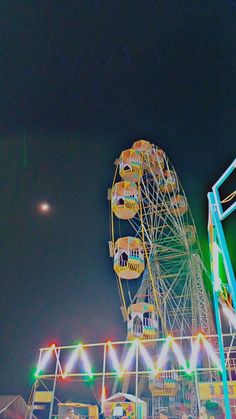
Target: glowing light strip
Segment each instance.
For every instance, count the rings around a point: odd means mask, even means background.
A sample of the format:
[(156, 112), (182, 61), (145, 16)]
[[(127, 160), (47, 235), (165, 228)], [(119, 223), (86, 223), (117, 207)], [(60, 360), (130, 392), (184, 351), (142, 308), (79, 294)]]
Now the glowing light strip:
[(157, 368), (158, 370), (162, 369), (166, 362), (166, 357), (169, 350), (171, 339), (171, 337), (167, 337), (167, 338), (163, 346), (162, 347), (160, 354), (157, 361)]
[(147, 367), (151, 369), (150, 370), (154, 373), (152, 374), (155, 374), (155, 369), (154, 364), (149, 354), (145, 348), (140, 342), (139, 344), (139, 348), (141, 355), (142, 355)]
[(223, 305), (223, 311), (234, 328), (236, 329), (236, 317), (235, 312), (231, 310), (225, 305)]
[[(211, 360), (218, 370), (222, 371), (220, 361), (211, 344), (203, 334), (199, 333), (195, 341), (192, 345), (192, 350), (189, 362), (189, 369), (187, 363), (187, 362), (179, 346), (175, 341), (173, 337), (167, 337), (161, 349), (156, 366), (146, 348), (138, 340), (131, 343), (125, 359), (123, 363), (119, 362), (115, 351), (110, 341), (108, 342), (109, 354), (111, 358), (113, 366), (117, 374), (122, 377), (123, 373), (129, 369), (131, 363), (135, 356), (137, 345), (145, 363), (147, 368), (155, 375), (161, 370), (163, 369), (168, 359), (168, 352), (171, 348), (179, 364), (188, 374), (197, 369), (197, 360), (200, 349), (200, 343), (202, 342), (203, 346)], [(84, 369), (90, 378), (92, 378), (93, 374), (88, 356), (80, 343), (73, 351), (66, 365), (66, 367), (62, 376), (64, 378), (71, 373), (76, 361), (80, 356), (83, 362)], [(56, 346), (54, 344), (42, 352), (42, 356), (35, 374), (36, 377), (40, 375), (40, 372), (44, 370), (54, 350), (56, 353)], [(226, 314), (234, 324), (236, 329), (236, 317), (232, 311), (226, 305), (222, 308)]]
[(190, 358), (190, 364), (189, 373), (191, 373), (196, 369), (197, 365), (197, 361), (198, 355), (200, 348), (200, 336), (198, 336), (196, 340), (192, 345), (192, 352)]
[(172, 339), (171, 344), (172, 348), (175, 355), (180, 366), (182, 366), (187, 373), (189, 373), (189, 368), (187, 366), (186, 361), (178, 345)]
[(82, 347), (81, 348), (80, 353), (81, 351), (81, 357), (84, 365), (85, 371), (85, 373), (86, 371), (91, 379), (93, 376), (91, 368), (86, 352), (84, 351)]
[(53, 351), (55, 350), (55, 344), (52, 344), (50, 348), (47, 350), (43, 352), (45, 352), (41, 359), (36, 371), (35, 376), (35, 377), (39, 376), (40, 372), (44, 370), (51, 356)]
[(74, 365), (79, 356), (81, 356), (84, 366), (85, 372), (88, 373), (88, 374), (91, 379), (93, 375), (92, 372), (91, 367), (86, 353), (85, 352), (82, 347), (82, 344), (80, 343), (73, 352), (67, 364), (63, 375), (62, 375), (64, 379), (69, 373), (70, 373), (73, 368)]
[(201, 337), (202, 341), (203, 339), (203, 344), (209, 355), (212, 361), (216, 366), (219, 371), (222, 371), (222, 367), (220, 363), (220, 361), (215, 352), (211, 344), (202, 336)]
[(122, 375), (124, 371), (128, 370), (129, 367), (133, 357), (134, 357), (135, 353), (135, 351), (137, 343), (135, 340), (132, 345), (131, 345), (129, 349), (126, 357), (122, 366), (121, 375)]
[(120, 369), (120, 365), (118, 360), (117, 357), (116, 353), (110, 341), (108, 342), (109, 354), (110, 354), (113, 366), (118, 375), (120, 375), (121, 374)]
[(69, 359), (67, 364), (66, 365), (65, 372), (64, 370), (63, 378), (65, 378), (68, 373), (72, 370), (81, 349), (81, 342), (75, 349)]

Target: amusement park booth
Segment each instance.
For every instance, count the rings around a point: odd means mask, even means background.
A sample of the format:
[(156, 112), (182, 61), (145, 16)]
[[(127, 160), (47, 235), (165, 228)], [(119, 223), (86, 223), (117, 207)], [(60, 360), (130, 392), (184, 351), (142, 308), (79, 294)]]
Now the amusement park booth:
[[(108, 418), (111, 419), (117, 417), (129, 419), (147, 419), (147, 403), (141, 399), (131, 394), (123, 393), (116, 393), (110, 397), (105, 400), (104, 405), (104, 418)], [(137, 416), (136, 414), (137, 411)]]
[(66, 416), (67, 412), (69, 408), (73, 408), (75, 412), (75, 415), (78, 415), (80, 419), (98, 419), (99, 414), (98, 411), (98, 406), (94, 405), (79, 403), (67, 402), (69, 403), (58, 403), (58, 419), (64, 419)]

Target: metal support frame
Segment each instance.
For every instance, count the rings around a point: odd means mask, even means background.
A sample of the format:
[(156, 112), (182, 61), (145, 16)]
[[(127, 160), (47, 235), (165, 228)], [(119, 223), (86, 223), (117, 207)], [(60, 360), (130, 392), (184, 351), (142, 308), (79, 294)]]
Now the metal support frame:
[[(53, 415), (54, 398), (55, 394), (58, 375), (62, 375), (62, 371), (60, 361), (60, 356), (61, 348), (59, 348), (54, 347), (56, 348), (52, 350), (55, 354), (56, 359), (56, 363), (54, 372), (53, 377), (53, 382), (52, 391), (51, 389), (52, 396), (49, 407), (49, 414), (48, 419), (51, 419)], [(36, 393), (39, 382), (38, 378), (37, 378), (34, 384), (33, 389), (32, 404), (30, 407), (30, 412), (29, 419), (33, 419), (33, 413), (35, 409), (35, 393)], [(41, 348), (40, 351), (38, 362), (38, 369), (41, 363), (44, 350), (45, 349)], [(60, 373), (58, 374), (58, 370), (60, 370)]]
[(52, 398), (50, 404), (49, 415), (49, 419), (53, 418), (52, 417), (54, 402), (55, 391), (56, 389), (57, 378), (59, 366), (60, 348), (56, 353), (56, 359), (55, 376), (53, 382), (52, 394)]
[[(82, 345), (84, 350), (90, 352), (94, 350), (98, 351), (103, 358), (103, 363), (99, 362), (100, 367), (97, 372), (93, 371), (93, 375), (96, 379), (100, 379), (103, 390), (103, 395), (102, 403), (109, 396), (104, 393), (106, 379), (114, 379), (121, 370), (123, 377), (129, 376), (134, 378), (136, 383), (136, 395), (138, 398), (138, 382), (144, 377), (148, 378), (151, 372), (148, 364), (145, 364), (143, 358), (139, 363), (140, 356), (142, 356), (139, 345), (144, 345), (147, 351), (149, 345), (158, 344), (165, 344), (166, 338), (159, 338), (139, 341), (132, 356), (135, 363), (136, 364), (125, 370), (122, 369), (123, 362), (118, 368), (116, 372), (111, 365), (111, 354), (109, 350), (107, 342), (102, 343), (86, 344)], [(55, 347), (51, 354), (53, 358), (54, 365), (52, 365), (52, 358), (48, 360), (48, 365), (44, 361), (44, 356), (48, 353), (48, 348), (41, 348), (38, 367), (38, 371), (41, 371), (37, 381), (44, 386), (44, 382), (51, 381), (53, 386), (53, 392), (55, 392), (58, 379), (70, 378), (71, 381), (85, 378), (87, 382), (88, 371), (84, 372), (83, 365), (77, 362), (76, 367), (72, 371), (68, 371), (65, 377), (65, 370), (64, 363), (67, 358), (67, 353), (72, 356), (77, 348), (76, 345)], [(202, 374), (205, 376), (215, 370), (218, 367), (212, 365), (212, 367), (200, 367), (196, 366), (196, 375)], [(197, 338), (196, 336), (187, 336), (185, 337), (176, 337), (172, 339), (177, 343), (180, 349), (182, 346), (182, 341), (195, 342)], [(158, 415), (160, 407), (159, 397), (154, 397), (152, 401), (153, 413), (153, 418)], [(163, 373), (175, 372), (177, 374), (182, 374), (183, 370), (182, 366), (176, 366), (176, 369), (168, 369), (168, 364), (161, 369)], [(130, 341), (112, 342), (113, 348), (127, 345), (130, 346)], [(231, 346), (224, 351), (229, 351), (233, 354), (231, 359), (235, 359), (236, 347)], [(216, 335), (203, 336), (209, 343), (216, 339)], [(227, 339), (232, 334), (226, 334), (221, 337)], [(230, 372), (230, 362), (227, 363), (227, 372)], [(191, 358), (191, 352), (184, 355)], [(119, 364), (121, 362), (117, 357)], [(35, 394), (32, 395), (34, 400)], [(231, 417), (227, 415), (227, 419)], [(190, 346), (188, 351), (191, 351)], [(218, 351), (216, 355), (218, 358)], [(79, 358), (81, 362), (83, 361)]]
[(228, 168), (222, 175), (212, 188), (213, 193), (215, 198), (215, 204), (216, 202), (218, 216), (220, 221), (222, 221), (227, 217), (235, 210), (236, 210), (236, 202), (233, 202), (229, 208), (227, 210), (223, 211), (219, 193), (219, 188), (231, 174), (236, 168), (236, 157), (234, 160)]
[(219, 191), (219, 188), (231, 174), (236, 167), (236, 158), (226, 171), (222, 175), (212, 188), (212, 192), (208, 193), (209, 211), (209, 220), (208, 225), (209, 241), (211, 264), (211, 275), (213, 287), (213, 291), (214, 307), (218, 337), (220, 356), (222, 367), (222, 374), (226, 419), (231, 419), (231, 413), (227, 379), (226, 360), (224, 346), (220, 312), (219, 305), (219, 294), (220, 288), (219, 284), (218, 259), (218, 249), (216, 255), (215, 248), (219, 249), (222, 256), (225, 270), (227, 278), (229, 291), (231, 295), (234, 308), (236, 308), (236, 283), (232, 265), (222, 224), (222, 221), (236, 209), (236, 202), (233, 203), (225, 212), (222, 207)]
[(138, 362), (139, 350), (138, 341), (136, 341), (135, 348), (135, 381), (135, 392), (136, 404), (135, 409), (136, 415), (136, 419), (138, 418)]
[(107, 344), (104, 345), (103, 358), (103, 367), (102, 384), (102, 389), (101, 406), (101, 413), (105, 412), (104, 411), (104, 407), (105, 393), (105, 379), (106, 363), (106, 358)]
[(37, 378), (33, 386), (33, 390), (31, 404), (29, 407), (29, 419), (32, 419), (33, 418), (33, 414), (35, 402), (35, 394), (38, 384), (38, 380)]

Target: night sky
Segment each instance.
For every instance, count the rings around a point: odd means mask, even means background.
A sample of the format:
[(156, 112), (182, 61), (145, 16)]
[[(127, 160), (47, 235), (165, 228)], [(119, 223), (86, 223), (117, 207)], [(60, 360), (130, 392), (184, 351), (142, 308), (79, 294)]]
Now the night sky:
[[(206, 242), (207, 204), (206, 192), (236, 156), (236, 2), (229, 0), (216, 1), (200, 0), (132, 0), (36, 1), (2, 0), (0, 6), (0, 32), (1, 58), (0, 81), (0, 115), (1, 243), (0, 260), (1, 282), (1, 337), (0, 350), (1, 394), (21, 394), (27, 398), (32, 380), (30, 376), (38, 355), (38, 348), (54, 339), (65, 345), (80, 339), (87, 343), (125, 337), (126, 331), (120, 314), (118, 293), (111, 260), (108, 255), (109, 219), (107, 188), (111, 185), (115, 167), (113, 163), (123, 149), (130, 147), (136, 138), (146, 138), (163, 148), (175, 167), (185, 190), (198, 228), (206, 262), (208, 258)], [(37, 203), (47, 200), (54, 210), (47, 216), (37, 213)]]

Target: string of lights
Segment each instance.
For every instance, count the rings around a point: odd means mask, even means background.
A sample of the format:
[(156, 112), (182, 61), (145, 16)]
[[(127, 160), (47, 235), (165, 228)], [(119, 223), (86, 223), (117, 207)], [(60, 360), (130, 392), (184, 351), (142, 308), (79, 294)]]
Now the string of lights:
[[(132, 374), (136, 372), (130, 368), (137, 354), (136, 347), (138, 351), (138, 356), (141, 356), (146, 369), (142, 372), (150, 373), (155, 376), (165, 371), (169, 360), (175, 358), (178, 368), (185, 373), (190, 375), (195, 371), (202, 368), (199, 358), (200, 353), (204, 350), (211, 361), (212, 367), (220, 372), (222, 369), (218, 355), (210, 341), (208, 336), (199, 333), (191, 338), (191, 347), (190, 352), (187, 357), (182, 351), (181, 346), (176, 342), (176, 338), (169, 336), (161, 342), (161, 348), (159, 354), (156, 359), (152, 359), (145, 346), (145, 341), (134, 340), (130, 345), (125, 358), (123, 362), (119, 361), (116, 349), (115, 348), (117, 344), (110, 341), (102, 344), (107, 354), (111, 364), (105, 372), (101, 372), (93, 370), (88, 354), (81, 342), (70, 352), (69, 357), (64, 367), (60, 364), (60, 370), (64, 372), (58, 374), (63, 379), (70, 377), (87, 377), (91, 379), (96, 376), (108, 375), (122, 377), (127, 374)], [(57, 348), (54, 344), (48, 348), (41, 349), (39, 361), (35, 376), (42, 378), (48, 376), (53, 376), (47, 368), (47, 366), (53, 358), (53, 354), (57, 352)], [(80, 359), (82, 362), (83, 367), (81, 370)], [(91, 347), (97, 347), (94, 343)], [(102, 345), (98, 344), (99, 348)]]

